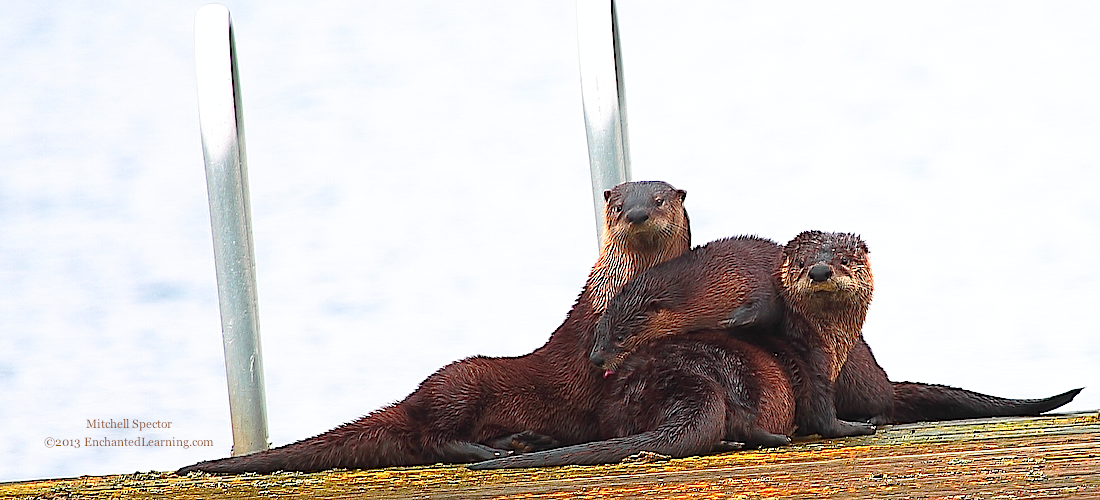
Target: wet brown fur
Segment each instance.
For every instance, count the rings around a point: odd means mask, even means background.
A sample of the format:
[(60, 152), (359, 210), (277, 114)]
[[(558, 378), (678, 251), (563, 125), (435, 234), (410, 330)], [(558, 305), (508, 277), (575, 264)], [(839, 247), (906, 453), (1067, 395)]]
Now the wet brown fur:
[[(786, 245), (784, 262), (779, 269), (778, 275), (785, 303), (792, 311), (810, 320), (825, 338), (818, 346), (826, 351), (829, 362), (827, 374), (830, 381), (836, 380), (853, 346), (862, 339), (862, 329), (873, 294), (873, 282), (867, 246), (858, 236), (846, 233), (825, 233), (817, 231), (808, 231), (800, 234)], [(830, 275), (823, 280), (814, 280), (810, 275), (814, 266), (826, 266)]]
[[(784, 302), (799, 303), (775, 322), (767, 307), (736, 307), (732, 316), (728, 308), (715, 307), (713, 293), (705, 300), (692, 300), (695, 315), (665, 309), (672, 304), (684, 305), (684, 291), (673, 284), (671, 293), (648, 295), (639, 291), (648, 275), (667, 269), (665, 285), (685, 276), (692, 292), (730, 278), (730, 268), (708, 266), (710, 276), (686, 273), (676, 265), (691, 261), (690, 255), (646, 272), (633, 279), (613, 301), (598, 326), (598, 336), (606, 342), (616, 321), (638, 328), (653, 330), (625, 347), (631, 356), (614, 357), (614, 384), (610, 387), (600, 419), (605, 440), (487, 461), (468, 467), (482, 469), (613, 463), (642, 451), (680, 457), (739, 448), (731, 440), (756, 445), (778, 445), (793, 429), (795, 399), (817, 390), (831, 395), (836, 380), (835, 411), (852, 420), (878, 414), (880, 423), (888, 418), (907, 419), (920, 415), (950, 416), (979, 413), (1004, 416), (1028, 408), (1052, 408), (1068, 402), (1079, 390), (1042, 400), (1007, 400), (934, 384), (890, 383), (860, 333), (874, 287), (865, 244), (853, 235), (806, 232), (788, 243), (775, 278), (782, 286)], [(734, 303), (767, 304), (769, 295), (759, 284), (737, 283), (727, 295)], [(833, 338), (831, 348), (801, 351), (790, 346), (804, 345), (807, 333)], [(814, 383), (798, 359), (814, 357), (827, 368)], [(745, 326), (734, 331), (704, 330), (676, 335), (661, 334), (711, 324)], [(811, 268), (822, 263), (829, 266), (829, 276), (809, 277)], [(621, 302), (631, 300), (636, 309), (624, 316)], [(819, 406), (828, 400), (809, 397), (819, 413), (829, 413)], [(752, 274), (741, 268), (739, 276), (744, 279)], [(597, 359), (609, 353), (592, 350)], [(670, 292), (659, 286), (649, 291)]]
[[(1039, 415), (1072, 401), (1081, 388), (1043, 399), (1007, 399), (943, 385), (890, 381), (862, 336), (861, 328), (874, 291), (867, 247), (857, 236), (838, 233), (807, 232), (792, 240), (785, 248), (786, 254), (777, 275), (786, 304), (828, 337), (817, 344), (825, 351), (828, 367), (824, 374), (835, 383), (834, 405), (838, 419), (883, 424), (1005, 416)], [(738, 259), (707, 268), (705, 272), (691, 272), (693, 256), (666, 263), (666, 271), (649, 270), (628, 283), (597, 327), (597, 340), (593, 354), (607, 358), (602, 366), (613, 370), (629, 352), (660, 336), (704, 328), (761, 326), (775, 320), (772, 289), (765, 285), (760, 252), (769, 250), (741, 240)], [(829, 278), (820, 283), (808, 278), (809, 270), (818, 262), (814, 257), (827, 246), (833, 250), (828, 256)], [(597, 353), (602, 347), (607, 348), (615, 335), (625, 336), (621, 352)], [(728, 252), (732, 243), (722, 243)]]
[(794, 431), (795, 402), (787, 372), (770, 353), (750, 343), (732, 337), (725, 330), (704, 330), (682, 335), (660, 338), (640, 347), (623, 361), (607, 393), (600, 417), (603, 440), (487, 461), (467, 466), (474, 470), (612, 463), (641, 452), (680, 457), (739, 449), (743, 446), (779, 446), (789, 443), (787, 436)]
[[(680, 335), (702, 328), (750, 327), (754, 334), (740, 334), (742, 339), (763, 346), (784, 361), (792, 376), (798, 407), (799, 432), (832, 437), (873, 433), (873, 427), (837, 420), (833, 400), (834, 382), (852, 346), (859, 338), (873, 286), (865, 244), (855, 235), (806, 231), (782, 247), (767, 239), (745, 236), (714, 241), (672, 261), (643, 272), (625, 286), (599, 321), (591, 360), (610, 372), (635, 348), (659, 338)], [(827, 278), (812, 280), (809, 271), (814, 266), (826, 266), (832, 270)], [(759, 329), (773, 329), (761, 335)]]
[(786, 445), (795, 429), (796, 397), (787, 371), (771, 353), (752, 343), (731, 336), (722, 329), (696, 330), (684, 335), (660, 338), (634, 351), (621, 365), (608, 389), (605, 405), (600, 414), (601, 433), (613, 440), (634, 445), (632, 449), (601, 445), (625, 457), (643, 450), (676, 457), (704, 454), (727, 448)]
[(686, 193), (662, 182), (626, 183), (606, 192), (605, 232), (599, 257), (573, 309), (545, 345), (525, 356), (498, 358), (477, 356), (452, 363), (430, 376), (407, 399), (315, 437), (256, 454), (203, 462), (179, 469), (179, 475), (194, 471), (225, 473), (288, 471), (316, 471), (334, 468), (373, 468), (390, 466), (469, 462), (502, 456), (511, 451), (529, 451), (552, 446), (588, 441), (599, 437), (597, 410), (602, 396), (602, 374), (586, 359), (597, 319), (615, 293), (636, 273), (682, 254), (690, 248), (690, 225), (682, 203)]
[(959, 388), (942, 385), (910, 382), (892, 382), (876, 360), (869, 346), (861, 337), (851, 350), (836, 382), (835, 403), (838, 417), (845, 420), (870, 422), (878, 425), (1009, 416), (1035, 416), (1058, 408), (1073, 400), (1082, 389), (1074, 389), (1048, 398), (1030, 399), (1013, 399), (987, 395)]
[[(773, 241), (747, 236), (741, 236), (713, 241), (659, 267), (644, 272), (626, 284), (597, 324), (596, 339), (592, 352), (592, 360), (603, 369), (614, 371), (623, 360), (636, 349), (661, 337), (677, 335), (696, 330), (729, 326), (735, 322), (740, 325), (756, 324), (774, 320), (778, 294), (772, 275), (781, 264), (782, 252)], [(747, 310), (750, 314), (737, 314)]]
[[(869, 303), (871, 286), (865, 246), (856, 236), (833, 233), (805, 232), (783, 247), (769, 240), (747, 236), (717, 240), (635, 276), (611, 302), (599, 322), (591, 359), (614, 378), (599, 418), (604, 440), (477, 463), (469, 468), (486, 469), (612, 463), (642, 451), (678, 457), (738, 448), (735, 442), (751, 446), (775, 446), (789, 443), (789, 436), (797, 430), (830, 437), (873, 433), (875, 427), (836, 420), (832, 383), (851, 345), (858, 336), (862, 322), (837, 321), (833, 314), (851, 314), (852, 302)], [(809, 266), (835, 264), (839, 271), (826, 278), (810, 279)], [(787, 308), (776, 300), (781, 282), (783, 299), (809, 301), (810, 308)], [(737, 334), (715, 328), (733, 322), (743, 327)], [(858, 292), (867, 295), (851, 301), (846, 294)]]

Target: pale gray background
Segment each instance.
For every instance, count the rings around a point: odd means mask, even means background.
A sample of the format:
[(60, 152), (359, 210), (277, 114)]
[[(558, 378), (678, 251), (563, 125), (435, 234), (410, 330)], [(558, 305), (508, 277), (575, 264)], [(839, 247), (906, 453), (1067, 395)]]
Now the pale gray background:
[[(1005, 396), (1038, 397), (1088, 385), (1068, 411), (1100, 408), (1097, 245), (1100, 241), (1100, 6), (1093, 2), (623, 2), (620, 8), (634, 178), (665, 180), (687, 190), (696, 243), (749, 232), (783, 241), (808, 228), (862, 233), (872, 249), (877, 288), (865, 335), (892, 378), (951, 384)], [(579, 85), (572, 0), (536, 2), (228, 2), (235, 21), (245, 107), (271, 440), (276, 446), (315, 434), (404, 397), (435, 369), (467, 355), (522, 355), (543, 343), (571, 306), (596, 256)], [(5, 3), (0, 38), (0, 480), (166, 470), (227, 454), (231, 445), (193, 69), (193, 16), (202, 2), (44, 2), (22, 0)], [(196, 449), (46, 449), (44, 438), (135, 437), (140, 433), (85, 429), (87, 418), (173, 421), (171, 431), (145, 431), (146, 438), (213, 439), (215, 447)]]

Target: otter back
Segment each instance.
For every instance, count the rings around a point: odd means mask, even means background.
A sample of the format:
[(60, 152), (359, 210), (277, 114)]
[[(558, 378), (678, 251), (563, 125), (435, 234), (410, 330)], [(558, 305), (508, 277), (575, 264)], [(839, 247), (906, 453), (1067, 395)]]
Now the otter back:
[(674, 336), (701, 329), (760, 325), (774, 321), (778, 316), (778, 286), (772, 275), (782, 262), (782, 249), (774, 242), (753, 236), (739, 236), (713, 241), (682, 256), (643, 272), (628, 282), (612, 300), (596, 327), (596, 339), (590, 356), (592, 361), (606, 370), (614, 371), (627, 355), (636, 349), (661, 337)]

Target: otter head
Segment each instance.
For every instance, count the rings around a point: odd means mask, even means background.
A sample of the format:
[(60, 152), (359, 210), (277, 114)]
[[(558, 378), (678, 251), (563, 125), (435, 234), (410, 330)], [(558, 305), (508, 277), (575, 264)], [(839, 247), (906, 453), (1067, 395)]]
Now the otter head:
[(818, 231), (806, 231), (796, 236), (784, 247), (784, 261), (778, 272), (784, 295), (792, 308), (812, 317), (828, 314), (858, 315), (850, 319), (857, 320), (861, 324), (873, 292), (873, 280), (869, 262), (867, 246), (858, 235), (847, 233), (830, 233)]
[(656, 253), (671, 253), (670, 259), (690, 249), (690, 228), (686, 211), (683, 204), (686, 194), (685, 190), (679, 190), (667, 183), (658, 181), (626, 182), (604, 192), (605, 204), (605, 245), (624, 246), (633, 252)]
[(590, 361), (605, 371), (605, 377), (615, 372), (626, 357), (640, 346), (648, 343), (671, 331), (667, 324), (671, 323), (673, 304), (679, 302), (672, 292), (658, 280), (652, 279), (650, 273), (642, 273), (626, 284), (621, 292), (614, 297), (597, 323), (595, 330), (595, 341), (590, 353)]

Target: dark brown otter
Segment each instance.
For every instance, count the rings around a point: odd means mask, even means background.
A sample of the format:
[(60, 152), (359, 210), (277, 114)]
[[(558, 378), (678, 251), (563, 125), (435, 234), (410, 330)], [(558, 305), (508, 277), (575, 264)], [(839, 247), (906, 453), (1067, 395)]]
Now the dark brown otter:
[[(833, 377), (841, 388), (835, 408), (858, 415), (893, 405), (894, 390), (907, 413), (936, 412), (944, 404), (946, 413), (1011, 411), (1031, 400), (1007, 400), (937, 385), (901, 383), (892, 386), (859, 333), (874, 288), (865, 244), (853, 235), (807, 232), (788, 243), (776, 278), (784, 285), (780, 319), (777, 323), (766, 284), (736, 283), (726, 295), (741, 307), (715, 307), (714, 296), (690, 302), (688, 295), (708, 289), (705, 281), (743, 279), (753, 275), (749, 270), (706, 265), (700, 250), (637, 276), (613, 300), (597, 328), (602, 341), (623, 334), (618, 347), (634, 351), (624, 358), (612, 349), (594, 348), (594, 358), (611, 355), (615, 369), (604, 374), (615, 376), (599, 420), (606, 440), (488, 461), (468, 467), (481, 469), (608, 463), (645, 451), (680, 457), (738, 448), (736, 440), (751, 445), (775, 446), (788, 442), (792, 391), (831, 391), (831, 385), (819, 382)], [(773, 243), (758, 240), (756, 249), (747, 243), (745, 269), (773, 261), (766, 254), (779, 248)], [(743, 326), (728, 336), (720, 331), (708, 330), (667, 336), (668, 328), (690, 329), (709, 323)], [(817, 364), (829, 367), (818, 383), (807, 382), (805, 366), (797, 360), (818, 356)], [(798, 351), (808, 334), (831, 338), (831, 350)], [(671, 290), (654, 287), (644, 294), (646, 277), (670, 269), (663, 277)], [(632, 328), (658, 331), (625, 343)], [(695, 316), (668, 310), (697, 303)], [(704, 278), (677, 265), (706, 269), (711, 275)], [(820, 398), (809, 398), (818, 413), (827, 413)], [(766, 363), (767, 357), (785, 364), (787, 369), (777, 373), (775, 364)], [(839, 368), (841, 353), (850, 346), (848, 360)], [(727, 241), (720, 246), (746, 244), (746, 237), (735, 243)], [(612, 328), (617, 321), (630, 326), (623, 330)], [(777, 397), (768, 401), (763, 395), (770, 391)], [(787, 302), (797, 302), (801, 307), (786, 307)]]
[[(874, 433), (875, 427), (837, 420), (833, 400), (834, 380), (859, 334), (873, 287), (865, 244), (852, 234), (813, 232), (801, 233), (783, 248), (769, 240), (748, 236), (717, 240), (638, 275), (613, 299), (599, 322), (591, 359), (613, 380), (599, 418), (605, 440), (487, 461), (469, 467), (484, 469), (608, 463), (645, 451), (677, 457), (737, 448), (734, 442), (752, 446), (775, 446), (789, 443), (788, 435), (798, 431), (832, 437)], [(713, 328), (734, 322), (743, 327), (731, 332)], [(806, 307), (790, 306), (796, 302), (806, 303)]]
[[(783, 274), (789, 282), (782, 288), (787, 295), (802, 293), (805, 297), (797, 300), (787, 297), (787, 302), (802, 310), (803, 315), (842, 328), (830, 337), (836, 341), (821, 343), (824, 348), (834, 350), (829, 357), (829, 378), (835, 380), (835, 404), (837, 417), (843, 421), (861, 421), (879, 425), (883, 424), (1005, 416), (1039, 415), (1070, 402), (1082, 389), (1076, 389), (1043, 399), (1007, 399), (943, 385), (906, 382), (891, 382), (863, 338), (860, 327), (870, 302), (873, 280), (867, 261), (866, 245), (855, 242), (851, 236), (835, 235), (851, 244), (847, 254), (837, 254), (829, 266), (812, 267), (809, 254), (822, 250), (824, 241), (812, 241), (811, 233), (805, 233), (788, 244), (787, 252), (796, 252), (792, 245), (802, 245), (804, 267), (795, 259), (792, 263), (801, 270), (796, 274), (789, 269)], [(658, 271), (643, 273), (626, 285), (616, 300), (624, 304), (612, 306), (597, 325), (597, 340), (592, 359), (613, 368), (626, 352), (654, 336), (714, 327), (733, 328), (767, 325), (777, 317), (774, 287), (764, 286), (762, 273), (751, 266), (725, 265), (700, 273), (681, 270), (664, 272), (659, 279), (652, 279)], [(844, 294), (821, 294), (811, 293), (823, 287), (848, 289)], [(746, 262), (759, 260), (759, 250), (742, 249)], [(848, 297), (846, 303), (827, 303), (815, 297)], [(616, 353), (611, 347), (612, 338), (623, 338), (623, 351)], [(686, 257), (667, 266), (690, 266), (689, 261), (699, 257)], [(761, 280), (754, 286), (744, 280)], [(837, 374), (837, 362), (844, 363)], [(813, 280), (815, 276), (824, 279), (820, 283)], [(675, 283), (666, 289), (662, 283)], [(846, 360), (841, 354), (846, 349), (848, 353)]]
[(787, 372), (770, 353), (752, 344), (732, 337), (724, 330), (703, 330), (682, 335), (658, 338), (640, 347), (619, 364), (600, 413), (600, 425), (607, 439), (593, 442), (497, 459), (466, 466), (474, 470), (613, 463), (640, 452), (650, 452), (673, 457), (680, 457), (739, 449), (743, 446), (779, 446), (787, 444), (794, 427), (795, 402)]
[[(891, 382), (875, 359), (860, 330), (871, 298), (872, 278), (866, 260), (866, 246), (860, 250), (850, 247), (850, 252), (839, 252), (828, 269), (815, 266), (806, 273), (812, 278), (831, 275), (835, 270), (850, 274), (858, 279), (837, 281), (836, 285), (851, 288), (848, 292), (831, 296), (847, 298), (847, 304), (824, 302), (812, 299), (821, 294), (811, 293), (804, 300), (790, 297), (796, 287), (784, 285), (786, 302), (794, 309), (798, 309), (808, 318), (833, 317), (828, 322), (837, 325), (847, 322), (844, 330), (850, 333), (833, 337), (853, 342), (850, 346), (839, 346), (849, 352), (842, 366), (834, 366), (831, 376), (836, 382), (834, 400), (838, 417), (843, 420), (866, 421), (876, 425), (985, 417), (1037, 415), (1054, 409), (1071, 401), (1082, 389), (1076, 389), (1044, 399), (1006, 399), (942, 385), (906, 382)], [(809, 243), (808, 251), (817, 251), (817, 243)], [(816, 285), (802, 291), (813, 292)], [(832, 359), (841, 360), (838, 352)]]
[(869, 250), (860, 237), (849, 233), (829, 233), (817, 231), (805, 231), (787, 243), (784, 251), (785, 259), (778, 272), (784, 301), (791, 310), (808, 319), (825, 335), (826, 340), (820, 343), (820, 348), (825, 350), (829, 360), (828, 379), (835, 381), (853, 346), (861, 337), (861, 332), (873, 294), (873, 278), (869, 261)]
[[(862, 340), (862, 328), (873, 293), (873, 280), (869, 260), (869, 250), (860, 237), (849, 233), (829, 233), (818, 231), (805, 231), (794, 238), (783, 248), (784, 260), (777, 273), (784, 305), (781, 335), (757, 336), (759, 343), (785, 359), (805, 378), (802, 384), (795, 384), (799, 419), (799, 434), (817, 433), (825, 437), (847, 436), (873, 433), (875, 427), (841, 420), (836, 414), (835, 395), (836, 381), (853, 345)], [(787, 339), (805, 339), (793, 343)], [(744, 336), (744, 332), (734, 333)]]
[(797, 421), (801, 433), (832, 437), (873, 434), (873, 426), (837, 420), (833, 400), (834, 383), (851, 347), (858, 341), (873, 287), (866, 246), (856, 235), (810, 231), (799, 234), (783, 248), (769, 240), (748, 236), (718, 240), (693, 250), (688, 254), (644, 272), (624, 286), (598, 322), (591, 360), (608, 371), (614, 371), (622, 360), (636, 348), (657, 338), (680, 335), (699, 329), (739, 326), (755, 329), (770, 327), (780, 318), (783, 329), (769, 334), (742, 335), (742, 339), (765, 347), (785, 361), (792, 373), (798, 406)]
[(178, 470), (179, 475), (194, 471), (222, 473), (289, 471), (316, 471), (334, 468), (374, 468), (387, 466), (469, 462), (502, 456), (511, 451), (529, 451), (559, 444), (567, 445), (600, 438), (597, 415), (603, 382), (600, 371), (587, 360), (596, 321), (612, 297), (634, 274), (686, 252), (690, 247), (689, 222), (683, 204), (686, 193), (662, 182), (625, 183), (606, 192), (605, 232), (599, 257), (574, 307), (546, 344), (528, 355), (506, 358), (472, 357), (448, 365), (426, 379), (415, 392), (402, 401), (320, 435), (274, 449), (245, 456), (202, 462)]

